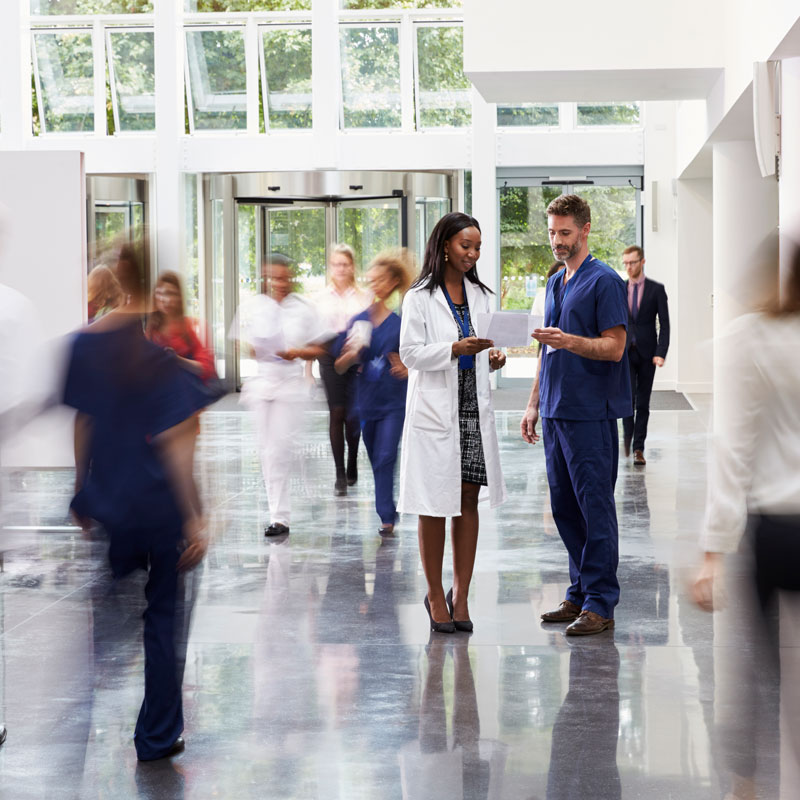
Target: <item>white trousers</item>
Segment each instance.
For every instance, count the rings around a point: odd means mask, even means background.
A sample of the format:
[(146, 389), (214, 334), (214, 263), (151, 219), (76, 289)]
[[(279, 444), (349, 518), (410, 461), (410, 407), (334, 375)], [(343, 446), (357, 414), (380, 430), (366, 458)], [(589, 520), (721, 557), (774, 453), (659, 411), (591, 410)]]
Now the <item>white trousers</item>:
[(297, 438), (303, 418), (304, 404), (296, 399), (254, 399), (250, 402), (256, 422), (257, 441), (262, 470), (270, 513), (270, 523), (281, 523), (288, 526), (290, 522), (290, 482), (293, 471), (298, 443)]

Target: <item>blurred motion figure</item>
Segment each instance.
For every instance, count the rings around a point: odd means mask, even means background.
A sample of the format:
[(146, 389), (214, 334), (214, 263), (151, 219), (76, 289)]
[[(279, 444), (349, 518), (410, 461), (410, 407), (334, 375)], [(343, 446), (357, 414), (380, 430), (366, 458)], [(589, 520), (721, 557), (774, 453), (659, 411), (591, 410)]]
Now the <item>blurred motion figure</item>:
[(197, 566), (206, 551), (207, 539), (194, 499), (197, 492), (186, 451), (193, 445), (193, 416), (205, 400), (195, 391), (173, 357), (146, 340), (143, 329), (144, 302), (141, 260), (134, 249), (125, 246), (120, 253), (116, 274), (128, 302), (74, 336), (68, 356), (63, 401), (77, 410), (75, 437), (76, 467), (76, 493), (70, 508), (86, 530), (92, 518), (102, 525), (109, 538), (109, 560), (113, 576), (120, 578), (139, 568), (147, 571), (147, 606), (144, 616), (145, 694), (134, 734), (137, 757), (143, 762), (173, 755), (184, 748), (181, 688), (183, 669), (181, 621), (186, 618), (179, 614), (179, 572)]

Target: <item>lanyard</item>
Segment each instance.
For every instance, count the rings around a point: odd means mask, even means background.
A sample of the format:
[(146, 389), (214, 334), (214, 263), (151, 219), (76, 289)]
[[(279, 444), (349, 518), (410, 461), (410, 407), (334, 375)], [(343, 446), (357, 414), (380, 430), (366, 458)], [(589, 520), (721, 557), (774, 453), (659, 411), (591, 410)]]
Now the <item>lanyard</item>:
[[(464, 317), (462, 321), (449, 294), (445, 286), (442, 286), (443, 291), (454, 318), (465, 338), (469, 336), (470, 319), (465, 287), (462, 279), (462, 294), (464, 298)], [(459, 370), (470, 369), (474, 367), (474, 355), (463, 355), (459, 357)]]

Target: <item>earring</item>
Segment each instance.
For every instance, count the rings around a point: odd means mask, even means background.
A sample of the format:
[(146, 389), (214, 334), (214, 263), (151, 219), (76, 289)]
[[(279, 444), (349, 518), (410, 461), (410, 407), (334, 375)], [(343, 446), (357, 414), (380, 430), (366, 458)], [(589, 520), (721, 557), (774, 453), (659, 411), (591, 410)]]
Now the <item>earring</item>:
[(444, 261), (447, 262), (449, 261), (449, 256), (447, 252), (445, 250), (444, 257)]

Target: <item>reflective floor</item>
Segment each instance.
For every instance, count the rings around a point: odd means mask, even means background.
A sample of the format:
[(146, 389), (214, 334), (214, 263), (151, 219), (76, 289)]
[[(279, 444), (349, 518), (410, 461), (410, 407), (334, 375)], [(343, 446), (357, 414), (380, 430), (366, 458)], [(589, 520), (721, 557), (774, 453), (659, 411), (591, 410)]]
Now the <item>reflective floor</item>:
[(722, 798), (728, 788), (710, 737), (715, 686), (711, 618), (689, 605), (682, 587), (687, 565), (693, 562), (704, 499), (707, 413), (701, 411), (663, 411), (652, 414), (645, 469), (622, 464), (617, 489), (621, 537), (621, 600), (616, 631), (573, 641), (537, 617), (562, 599), (567, 577), (566, 556), (549, 514), (542, 448), (524, 445), (518, 437), (519, 412), (497, 413), (509, 502), (495, 512), (483, 511), (476, 573), (470, 600), (475, 633), (431, 637), (423, 605), (424, 584), (418, 558), (414, 518), (403, 518), (394, 541), (378, 538), (369, 466), (362, 452), (358, 485), (344, 498), (335, 498), (323, 414), (311, 414), (294, 487), (295, 506), (290, 536), (283, 542), (264, 539), (267, 510), (250, 417), (240, 412), (205, 413), (198, 461), (216, 539), (203, 568), (194, 575), (197, 596), (185, 678), (186, 752), (171, 761), (137, 765), (131, 738), (142, 692), (141, 579), (132, 579), (108, 599), (102, 541), (87, 541), (70, 528), (65, 515), (71, 476), (61, 471), (9, 475), (0, 567), (0, 713), (10, 732), (0, 752), (0, 798), (303, 798), (325, 800), (460, 798), (496, 800)]

